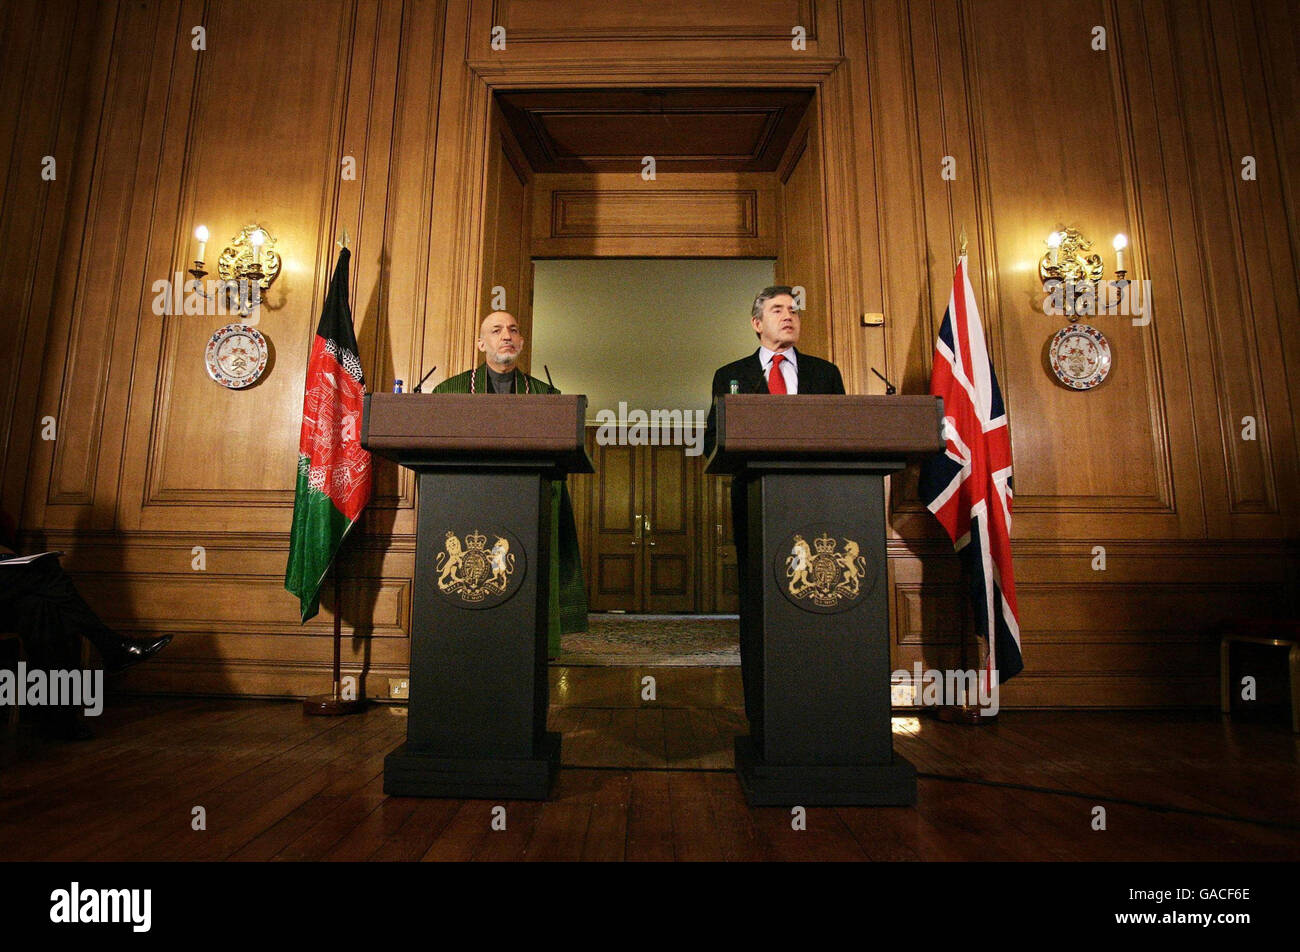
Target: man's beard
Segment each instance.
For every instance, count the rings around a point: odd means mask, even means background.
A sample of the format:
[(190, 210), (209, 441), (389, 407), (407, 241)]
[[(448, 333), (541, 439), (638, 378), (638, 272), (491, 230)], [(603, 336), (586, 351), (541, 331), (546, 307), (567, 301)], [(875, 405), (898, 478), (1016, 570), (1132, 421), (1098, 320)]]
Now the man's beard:
[(496, 352), (488, 362), (494, 365), (504, 367), (507, 369), (513, 369), (517, 361), (519, 356), (518, 352), (510, 353)]

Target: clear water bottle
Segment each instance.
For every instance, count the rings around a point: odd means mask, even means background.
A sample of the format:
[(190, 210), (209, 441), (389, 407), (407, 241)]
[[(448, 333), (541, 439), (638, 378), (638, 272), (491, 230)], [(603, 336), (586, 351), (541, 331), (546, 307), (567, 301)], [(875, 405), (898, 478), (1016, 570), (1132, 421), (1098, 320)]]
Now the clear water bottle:
[(729, 389), (730, 394), (739, 394), (739, 382), (735, 379), (730, 380)]
[(400, 394), (404, 392), (403, 387), (403, 379), (396, 379), (394, 383), (393, 393)]

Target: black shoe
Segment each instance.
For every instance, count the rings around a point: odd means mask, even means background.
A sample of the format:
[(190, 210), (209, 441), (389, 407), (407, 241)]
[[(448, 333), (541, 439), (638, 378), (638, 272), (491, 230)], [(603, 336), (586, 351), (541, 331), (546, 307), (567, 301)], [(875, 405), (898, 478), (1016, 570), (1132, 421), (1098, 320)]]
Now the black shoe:
[(124, 638), (104, 655), (105, 669), (108, 673), (118, 673), (151, 657), (172, 641), (173, 636), (169, 634), (156, 639)]

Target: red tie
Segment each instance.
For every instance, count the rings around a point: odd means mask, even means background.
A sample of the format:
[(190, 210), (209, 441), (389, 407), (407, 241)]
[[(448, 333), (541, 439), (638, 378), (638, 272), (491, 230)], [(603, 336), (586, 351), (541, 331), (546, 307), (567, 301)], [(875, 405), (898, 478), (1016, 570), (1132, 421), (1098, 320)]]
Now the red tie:
[(768, 377), (768, 389), (770, 394), (787, 394), (788, 392), (784, 376), (780, 369), (780, 362), (785, 356), (781, 354), (774, 354), (772, 360)]

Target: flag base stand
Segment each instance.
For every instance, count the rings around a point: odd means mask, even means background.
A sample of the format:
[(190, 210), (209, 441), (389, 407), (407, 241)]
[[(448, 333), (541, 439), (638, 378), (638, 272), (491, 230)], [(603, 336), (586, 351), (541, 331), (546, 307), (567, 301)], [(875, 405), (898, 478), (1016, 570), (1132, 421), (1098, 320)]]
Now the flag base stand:
[(333, 611), (334, 615), (333, 638), (333, 661), (332, 668), (333, 684), (331, 693), (311, 696), (304, 699), (303, 710), (305, 715), (326, 716), (334, 716), (358, 713), (364, 711), (368, 703), (365, 697), (345, 698), (341, 692), (341, 639), (342, 631), (341, 594), (341, 584), (338, 572), (334, 571), (334, 590)]
[(303, 704), (303, 711), (305, 715), (325, 716), (333, 716), (359, 713), (365, 710), (368, 705), (367, 699), (361, 698), (344, 698), (336, 693), (311, 696), (304, 699)]
[(986, 716), (981, 713), (981, 707), (968, 705), (942, 705), (935, 708), (935, 715), (938, 720), (947, 723), (954, 723), (974, 726), (995, 723), (997, 719), (997, 715)]

